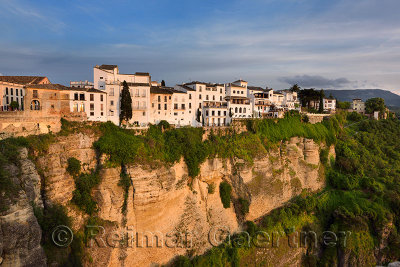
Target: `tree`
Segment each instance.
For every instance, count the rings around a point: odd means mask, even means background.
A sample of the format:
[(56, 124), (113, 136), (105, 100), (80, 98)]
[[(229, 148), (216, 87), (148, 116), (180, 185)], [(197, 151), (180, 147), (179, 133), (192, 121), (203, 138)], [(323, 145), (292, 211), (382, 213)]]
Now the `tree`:
[(320, 91), (318, 91), (313, 88), (309, 89), (303, 89), (299, 91), (298, 96), (301, 102), (302, 107), (306, 107), (310, 108), (310, 102), (313, 101), (318, 101), (320, 98)]
[(120, 115), (120, 123), (123, 121), (129, 121), (132, 117), (132, 99), (130, 93), (129, 88), (125, 80), (123, 83), (123, 87), (121, 95)]
[(365, 104), (367, 114), (371, 114), (375, 111), (378, 111), (382, 113), (385, 112), (386, 107), (385, 104), (384, 99), (380, 98), (370, 98), (372, 99), (368, 99)]
[(351, 107), (351, 103), (347, 101), (341, 102), (342, 101), (337, 101), (337, 107), (341, 109), (350, 109)]
[(289, 90), (291, 90), (293, 92), (299, 92), (301, 89), (300, 85), (299, 87), (298, 84), (294, 84)]
[(19, 108), (19, 103), (16, 101), (12, 101), (10, 104), (10, 107), (13, 109), (11, 110), (15, 110)]
[(161, 82), (161, 86), (165, 87), (165, 81), (163, 79)]
[(321, 89), (320, 92), (319, 101), (320, 99), (319, 108), (319, 113), (323, 113), (324, 109), (324, 101), (323, 101), (325, 94), (323, 89)]

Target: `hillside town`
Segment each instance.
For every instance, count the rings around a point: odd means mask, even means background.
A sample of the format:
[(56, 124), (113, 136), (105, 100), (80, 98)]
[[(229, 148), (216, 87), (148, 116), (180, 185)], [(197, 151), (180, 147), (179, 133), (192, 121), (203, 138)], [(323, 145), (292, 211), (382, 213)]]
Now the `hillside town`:
[[(31, 76), (0, 76), (0, 109), (2, 114), (18, 114), (18, 118), (41, 118), (58, 116), (84, 120), (105, 122), (110, 121), (120, 126), (121, 96), (124, 82), (128, 85), (132, 106), (132, 117), (124, 124), (128, 127), (146, 127), (151, 124), (157, 124), (161, 121), (166, 121), (175, 127), (190, 126), (194, 127), (211, 126), (226, 126), (237, 120), (252, 118), (282, 118), (286, 112), (293, 110), (302, 111), (302, 106), (327, 114), (336, 113), (336, 100), (332, 97), (325, 97), (308, 101), (307, 106), (300, 102), (298, 91), (291, 89), (276, 91), (267, 87), (250, 86), (247, 81), (240, 79), (226, 84), (195, 81), (175, 85), (174, 87), (166, 87), (164, 82), (153, 81), (149, 73), (139, 72), (132, 74), (121, 74), (117, 65), (96, 65), (93, 69), (93, 82), (85, 81), (71, 81), (69, 86), (51, 83), (47, 77)], [(365, 113), (365, 103), (360, 99), (354, 99), (351, 105), (351, 110), (361, 113)], [(319, 108), (322, 102), (323, 108)]]

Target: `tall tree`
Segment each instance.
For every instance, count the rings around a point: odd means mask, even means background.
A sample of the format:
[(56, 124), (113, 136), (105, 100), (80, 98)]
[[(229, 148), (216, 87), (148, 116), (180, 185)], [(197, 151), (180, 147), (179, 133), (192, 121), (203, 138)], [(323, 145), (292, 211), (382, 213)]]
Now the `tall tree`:
[(366, 109), (366, 113), (368, 114), (372, 114), (374, 111), (378, 111), (382, 113), (385, 111), (385, 104), (384, 99), (380, 98), (370, 98), (372, 99), (368, 99), (365, 104)]
[(320, 101), (319, 105), (319, 109), (318, 111), (319, 113), (323, 113), (324, 109), (324, 100), (323, 102), (325, 95), (324, 91), (322, 88), (320, 91), (319, 101)]
[(163, 79), (161, 82), (161, 86), (165, 87), (165, 81)]
[(121, 95), (120, 108), (120, 124), (124, 121), (129, 121), (132, 117), (132, 99), (130, 93), (129, 88), (125, 80), (123, 83), (123, 87)]
[(298, 92), (302, 89), (301, 88), (298, 84), (294, 84), (289, 90), (291, 90), (293, 92)]

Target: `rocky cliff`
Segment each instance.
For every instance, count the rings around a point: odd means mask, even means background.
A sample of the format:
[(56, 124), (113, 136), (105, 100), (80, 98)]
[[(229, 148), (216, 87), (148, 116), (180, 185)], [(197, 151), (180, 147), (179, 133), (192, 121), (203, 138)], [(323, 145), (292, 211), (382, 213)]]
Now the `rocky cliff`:
[[(93, 265), (105, 264), (109, 266), (148, 266), (154, 263), (164, 264), (179, 254), (199, 254), (212, 247), (210, 240), (210, 233), (214, 234), (211, 239), (223, 230), (234, 232), (239, 231), (244, 220), (255, 220), (275, 208), (280, 206), (304, 189), (317, 190), (324, 186), (323, 170), (319, 154), (321, 146), (308, 139), (300, 138), (293, 138), (288, 142), (284, 142), (277, 148), (270, 151), (268, 155), (254, 160), (253, 165), (232, 159), (209, 159), (201, 165), (200, 175), (194, 179), (189, 178), (187, 169), (183, 160), (171, 166), (161, 164), (157, 166), (139, 165), (127, 166), (127, 172), (131, 179), (131, 186), (128, 193), (126, 213), (121, 212), (124, 199), (124, 190), (118, 185), (121, 171), (120, 167), (108, 168), (104, 165), (101, 171), (101, 183), (92, 193), (99, 206), (98, 216), (105, 221), (111, 222), (106, 228), (106, 247), (93, 247), (87, 249)], [(84, 228), (85, 216), (75, 208), (70, 202), (74, 188), (74, 180), (66, 171), (68, 157), (78, 158), (87, 170), (102, 163), (91, 146), (96, 139), (94, 135), (77, 134), (59, 138), (55, 143), (51, 144), (46, 154), (39, 157), (37, 163), (45, 178), (45, 194), (47, 201), (66, 205), (69, 209), (70, 214), (74, 219), (74, 229)], [(233, 186), (231, 207), (225, 209), (221, 203), (219, 185), (224, 180)], [(240, 197), (250, 202), (249, 211), (244, 217), (238, 209), (237, 201)], [(110, 232), (120, 242), (110, 242)], [(330, 147), (330, 153), (334, 154), (334, 149)]]
[(39, 207), (43, 207), (43, 203), (40, 194), (41, 180), (33, 162), (28, 157), (27, 149), (23, 148), (20, 152), (20, 158), (12, 164), (5, 166), (14, 184), (19, 186), (14, 201), (9, 200), (8, 209), (0, 213), (0, 266), (46, 266), (46, 258), (43, 249), (40, 244), (41, 240), (41, 230), (33, 211), (32, 203)]

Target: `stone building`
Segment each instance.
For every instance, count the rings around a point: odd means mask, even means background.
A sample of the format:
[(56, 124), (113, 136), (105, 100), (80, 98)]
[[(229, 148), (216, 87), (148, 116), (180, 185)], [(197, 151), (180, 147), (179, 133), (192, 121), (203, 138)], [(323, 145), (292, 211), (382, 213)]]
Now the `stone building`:
[(11, 106), (10, 106), (12, 102), (16, 102), (13, 105), (17, 104), (18, 108), (13, 108), (19, 110), (24, 110), (25, 106), (24, 107), (25, 88), (23, 88), (27, 85), (44, 84), (50, 84), (50, 80), (46, 77), (36, 76), (0, 76), (0, 111), (10, 111), (12, 110)]

